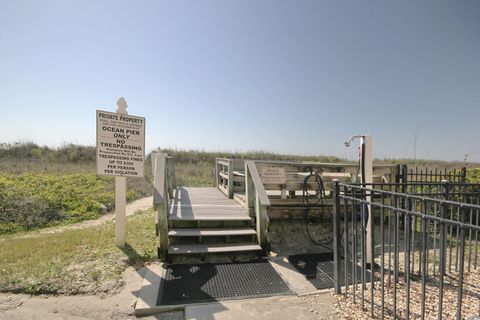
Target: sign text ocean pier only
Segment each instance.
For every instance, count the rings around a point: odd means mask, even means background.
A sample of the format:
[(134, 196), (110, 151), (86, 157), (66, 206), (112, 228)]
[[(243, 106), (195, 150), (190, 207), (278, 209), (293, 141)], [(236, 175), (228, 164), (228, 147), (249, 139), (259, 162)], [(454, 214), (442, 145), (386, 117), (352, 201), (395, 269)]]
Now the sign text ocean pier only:
[(126, 110), (127, 106), (126, 100), (122, 97), (117, 102), (118, 109), (116, 113), (98, 110), (96, 112), (97, 170), (97, 174), (102, 175), (115, 176), (115, 242), (118, 247), (124, 248), (126, 235), (125, 229), (126, 219), (126, 177), (144, 177), (145, 143), (145, 118), (141, 117), (128, 115)]

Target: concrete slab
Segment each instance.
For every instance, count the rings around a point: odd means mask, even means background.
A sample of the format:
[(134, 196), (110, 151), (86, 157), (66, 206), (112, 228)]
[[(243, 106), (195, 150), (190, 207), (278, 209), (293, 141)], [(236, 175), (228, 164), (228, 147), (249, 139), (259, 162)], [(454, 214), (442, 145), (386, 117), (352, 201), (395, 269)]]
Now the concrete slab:
[(318, 290), (306, 279), (304, 275), (300, 273), (289, 263), (287, 257), (277, 256), (269, 258), (269, 262), (288, 284), (294, 293), (298, 295), (302, 295), (309, 294), (318, 293)]
[(185, 320), (241, 320), (245, 319), (268, 320), (280, 320), (303, 319), (307, 320), (314, 319), (336, 319), (334, 308), (333, 298), (329, 292), (324, 294), (306, 297), (289, 296), (273, 297), (232, 301), (228, 301), (203, 305), (193, 305), (185, 307)]
[(159, 309), (156, 305), (159, 294), (161, 294), (160, 290), (163, 286), (162, 287), (162, 282), (164, 278), (165, 270), (163, 267), (163, 264), (153, 264), (148, 266), (144, 278), (141, 289), (140, 289), (135, 307), (135, 311), (134, 312), (136, 316), (141, 316), (153, 314), (160, 311), (164, 311), (163, 309)]
[(181, 311), (176, 311), (164, 312), (147, 316), (143, 316), (137, 319), (142, 320), (183, 320), (185, 319), (183, 310)]

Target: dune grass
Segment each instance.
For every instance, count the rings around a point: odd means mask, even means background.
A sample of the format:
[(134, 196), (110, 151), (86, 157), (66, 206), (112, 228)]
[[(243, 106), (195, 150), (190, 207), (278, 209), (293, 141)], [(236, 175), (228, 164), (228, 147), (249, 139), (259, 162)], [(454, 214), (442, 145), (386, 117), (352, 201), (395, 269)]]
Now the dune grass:
[[(39, 146), (31, 142), (20, 142), (18, 143), (0, 143), (0, 234), (11, 233), (32, 229), (76, 222), (82, 220), (97, 218), (103, 211), (113, 209), (114, 178), (97, 178), (95, 171), (95, 147), (66, 144), (58, 148)], [(279, 154), (264, 151), (242, 152), (210, 152), (191, 150), (164, 149), (173, 159), (176, 175), (177, 186), (203, 187), (214, 186), (214, 170), (215, 158), (222, 158), (297, 161), (309, 161), (335, 163), (349, 161), (332, 156), (314, 156)], [(127, 178), (127, 190), (128, 200), (135, 200), (152, 194), (153, 175), (151, 171), (150, 155), (146, 156), (144, 178)], [(378, 163), (405, 163), (412, 167), (460, 168), (463, 163), (419, 160), (397, 159), (374, 160)], [(480, 182), (479, 170), (471, 169), (468, 173), (470, 182)]]

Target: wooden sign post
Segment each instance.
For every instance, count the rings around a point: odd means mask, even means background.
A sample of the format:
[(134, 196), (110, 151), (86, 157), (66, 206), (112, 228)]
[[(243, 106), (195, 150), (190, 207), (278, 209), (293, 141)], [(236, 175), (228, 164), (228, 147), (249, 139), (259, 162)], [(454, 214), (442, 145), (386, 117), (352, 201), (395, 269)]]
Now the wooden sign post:
[(125, 229), (126, 215), (126, 177), (143, 177), (144, 173), (145, 145), (145, 118), (128, 115), (126, 110), (127, 106), (126, 100), (122, 97), (117, 102), (118, 107), (115, 113), (97, 110), (97, 174), (104, 175), (115, 176), (115, 242), (117, 247), (124, 248), (126, 241), (126, 233)]

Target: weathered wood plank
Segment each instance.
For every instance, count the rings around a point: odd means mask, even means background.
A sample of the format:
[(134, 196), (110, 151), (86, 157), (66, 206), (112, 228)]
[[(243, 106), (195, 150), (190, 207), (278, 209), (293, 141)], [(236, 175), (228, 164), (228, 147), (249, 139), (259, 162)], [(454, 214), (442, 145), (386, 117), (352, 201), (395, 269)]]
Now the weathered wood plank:
[(246, 162), (245, 165), (246, 178), (245, 185), (245, 197), (246, 207), (249, 208), (253, 208), (254, 206), (254, 195), (255, 197), (254, 190), (254, 186), (252, 178), (250, 173), (248, 169), (248, 165)]
[(153, 204), (156, 205), (161, 205), (164, 201), (165, 189), (166, 185), (165, 181), (166, 177), (166, 154), (158, 154), (155, 158), (155, 170), (154, 181)]
[(250, 174), (251, 179), (261, 205), (266, 206), (270, 206), (270, 202), (256, 167), (255, 162), (251, 161), (245, 161), (247, 168), (248, 166), (248, 171)]
[(228, 159), (219, 159), (218, 162), (219, 165), (228, 166)]
[(236, 176), (245, 177), (245, 173), (240, 171), (233, 171), (234, 176)]
[(224, 187), (221, 185), (219, 185), (218, 188), (227, 198), (228, 196), (228, 190)]
[(203, 229), (189, 228), (177, 228), (169, 230), (169, 236), (181, 237), (185, 237), (185, 236), (189, 237), (208, 236), (233, 236), (252, 235), (256, 234), (255, 230), (251, 229), (227, 228), (207, 228)]
[(207, 214), (208, 211), (203, 214), (189, 215), (182, 216), (170, 215), (168, 217), (170, 221), (249, 221), (252, 219), (247, 215), (230, 215), (222, 213), (217, 213)]
[(165, 200), (165, 202), (157, 206), (157, 210), (158, 228), (157, 232), (158, 234), (158, 255), (160, 259), (164, 261), (167, 257), (168, 247), (169, 243), (168, 234), (168, 229), (167, 208), (168, 204)]
[(219, 244), (211, 245), (199, 244), (193, 245), (173, 245), (169, 247), (168, 252), (170, 254), (189, 254), (212, 253), (234, 252), (245, 251), (258, 251), (262, 249), (259, 245), (246, 244), (232, 245), (217, 245)]
[(219, 176), (225, 179), (226, 179), (230, 178), (227, 176), (229, 175), (223, 172), (219, 172)]
[(266, 206), (261, 204), (261, 201), (257, 192), (256, 197), (255, 211), (256, 217), (256, 227), (257, 239), (258, 243), (261, 247), (264, 255), (266, 255), (268, 240), (268, 218), (266, 210)]
[(244, 193), (234, 193), (234, 200), (238, 203), (244, 207), (248, 207), (246, 205), (246, 194)]
[(183, 220), (188, 221), (211, 220), (231, 220), (247, 221), (252, 219), (248, 215), (247, 210), (234, 200), (226, 198), (217, 188), (178, 188), (169, 210), (169, 220)]
[(156, 220), (156, 233), (158, 237), (158, 255), (161, 260), (165, 260), (167, 255), (168, 249), (168, 217), (167, 219), (169, 201), (168, 200), (168, 193), (166, 189), (167, 185), (167, 170), (166, 166), (167, 156), (166, 154), (161, 153), (159, 154), (155, 154), (153, 158), (155, 162), (155, 166), (153, 203), (157, 213), (155, 220)]

